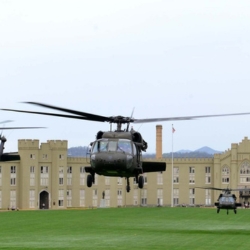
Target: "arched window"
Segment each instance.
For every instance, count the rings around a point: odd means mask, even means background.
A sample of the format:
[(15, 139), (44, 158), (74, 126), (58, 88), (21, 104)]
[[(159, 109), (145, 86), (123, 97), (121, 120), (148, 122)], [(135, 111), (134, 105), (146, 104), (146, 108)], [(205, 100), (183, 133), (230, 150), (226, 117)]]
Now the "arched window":
[(228, 166), (226, 165), (224, 165), (222, 169), (222, 183), (229, 183), (230, 177), (230, 170)]
[(249, 183), (250, 181), (250, 165), (248, 161), (243, 161), (240, 168), (240, 183)]

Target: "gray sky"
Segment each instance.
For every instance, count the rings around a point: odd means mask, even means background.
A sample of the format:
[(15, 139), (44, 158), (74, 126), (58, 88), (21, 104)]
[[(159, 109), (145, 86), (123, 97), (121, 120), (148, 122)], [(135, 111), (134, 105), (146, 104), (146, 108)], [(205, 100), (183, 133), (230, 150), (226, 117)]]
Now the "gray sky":
[[(135, 118), (144, 118), (167, 117), (246, 112), (250, 112), (249, 94), (250, 66), (250, 1), (210, 0), (175, 0), (128, 0), (124, 1), (98, 0), (84, 1), (61, 0), (23, 1), (0, 0), (0, 83), (1, 89), (0, 108), (33, 110), (49, 112), (50, 110), (20, 103), (26, 101), (36, 101), (106, 116), (113, 116), (117, 115), (130, 116), (133, 109)], [(17, 139), (39, 139), (41, 143), (51, 139), (68, 140), (68, 146), (86, 146), (92, 141), (99, 130), (109, 130), (109, 124), (0, 111), (1, 115), (0, 121), (15, 120), (5, 126), (44, 126), (48, 129), (20, 131), (2, 131), (8, 140), (5, 151), (17, 151)], [(185, 149), (195, 150), (203, 146), (208, 146), (214, 149), (224, 151), (231, 147), (231, 143), (239, 143), (246, 136), (250, 138), (250, 115), (238, 117), (208, 118), (199, 120), (174, 122), (174, 151)], [(132, 126), (140, 132), (149, 145), (148, 152), (155, 153), (155, 127), (158, 123), (141, 124)], [(163, 122), (163, 152), (170, 152), (172, 148), (172, 122)]]

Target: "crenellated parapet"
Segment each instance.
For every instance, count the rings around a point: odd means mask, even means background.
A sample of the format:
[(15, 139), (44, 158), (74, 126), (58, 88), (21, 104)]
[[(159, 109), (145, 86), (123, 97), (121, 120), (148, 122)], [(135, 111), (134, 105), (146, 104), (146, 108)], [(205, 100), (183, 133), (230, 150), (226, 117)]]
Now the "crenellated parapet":
[(39, 140), (23, 139), (19, 140), (18, 141), (18, 150), (35, 150), (39, 149)]
[(68, 141), (66, 140), (47, 140), (47, 144), (49, 145), (50, 149), (55, 150), (67, 150), (68, 146)]

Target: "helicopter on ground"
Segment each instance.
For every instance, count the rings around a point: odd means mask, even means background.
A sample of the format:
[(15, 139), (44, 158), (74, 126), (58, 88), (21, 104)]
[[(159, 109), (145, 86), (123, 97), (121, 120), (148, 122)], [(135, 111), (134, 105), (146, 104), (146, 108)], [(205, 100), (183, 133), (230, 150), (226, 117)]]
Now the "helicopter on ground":
[[(10, 153), (4, 153), (4, 146), (7, 140), (5, 136), (2, 135), (2, 132), (0, 135), (0, 142), (1, 140), (0, 147), (0, 161), (9, 161), (20, 160), (20, 156), (18, 154)], [(42, 128), (40, 127), (0, 127), (0, 130), (24, 129), (31, 129)], [(7, 121), (0, 122), (0, 124), (4, 124), (9, 122), (13, 122), (11, 120), (7, 120)]]
[[(129, 128), (131, 123), (144, 123), (166, 121), (171, 121), (190, 120), (198, 118), (219, 117), (224, 116), (249, 115), (250, 113), (241, 113), (212, 115), (190, 116), (178, 117), (158, 118), (140, 119), (136, 119), (132, 117), (116, 116), (107, 117), (75, 110), (68, 109), (47, 104), (35, 102), (25, 102), (25, 103), (47, 108), (68, 113), (68, 114), (51, 113), (21, 110), (7, 109), (2, 109), (0, 110), (52, 116), (100, 122), (110, 122), (110, 130), (105, 132), (101, 131), (97, 133), (95, 141), (91, 142), (90, 157), (90, 165), (92, 166), (85, 167), (85, 171), (89, 173), (87, 177), (87, 186), (90, 187), (95, 183), (95, 174), (107, 176), (124, 177), (127, 181), (126, 191), (130, 192), (130, 185), (129, 178), (133, 177), (138, 185), (138, 187), (142, 189), (144, 185), (144, 180), (143, 173), (152, 172), (162, 172), (166, 170), (166, 162), (142, 162), (142, 151), (146, 152), (147, 147), (147, 143), (139, 132)], [(112, 127), (112, 123), (116, 124), (116, 128), (113, 132)], [(125, 129), (122, 129), (122, 125), (127, 125)]]
[(243, 205), (240, 203), (236, 202), (236, 198), (235, 194), (231, 194), (232, 191), (247, 191), (250, 189), (235, 189), (223, 188), (207, 187), (201, 188), (203, 187), (196, 187), (199, 188), (205, 189), (218, 190), (222, 191), (224, 192), (220, 194), (217, 200), (218, 201), (213, 204), (217, 207), (217, 213), (219, 213), (221, 208), (227, 210), (227, 215), (229, 211), (230, 210), (234, 210), (235, 215), (237, 212), (237, 207), (241, 207)]

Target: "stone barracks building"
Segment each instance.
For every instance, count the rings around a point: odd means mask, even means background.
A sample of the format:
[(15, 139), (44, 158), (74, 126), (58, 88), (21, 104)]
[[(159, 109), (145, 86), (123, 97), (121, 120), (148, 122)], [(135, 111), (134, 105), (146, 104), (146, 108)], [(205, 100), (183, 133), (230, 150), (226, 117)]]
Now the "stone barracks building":
[[(250, 188), (250, 140), (246, 137), (239, 143), (232, 143), (230, 149), (220, 154), (215, 154), (213, 158), (174, 158), (172, 163), (172, 159), (162, 157), (162, 125), (156, 125), (156, 157), (158, 161), (163, 161), (167, 163), (167, 168), (165, 172), (148, 173), (144, 174), (145, 180), (144, 189), (138, 189), (138, 185), (132, 181), (130, 193), (126, 193), (126, 180), (123, 178), (96, 176), (95, 184), (89, 189), (86, 184), (87, 173), (83, 170), (85, 166), (90, 166), (88, 158), (69, 157), (67, 153), (67, 141), (51, 140), (40, 144), (38, 140), (18, 140), (18, 153), (20, 160), (16, 161), (0, 162), (0, 209), (56, 209), (102, 207), (137, 206), (175, 206), (184, 204), (192, 206), (201, 205), (213, 206), (221, 192), (207, 189), (198, 189), (194, 187), (241, 188)], [(234, 192), (239, 202), (250, 202), (250, 195), (248, 191), (241, 192)]]

